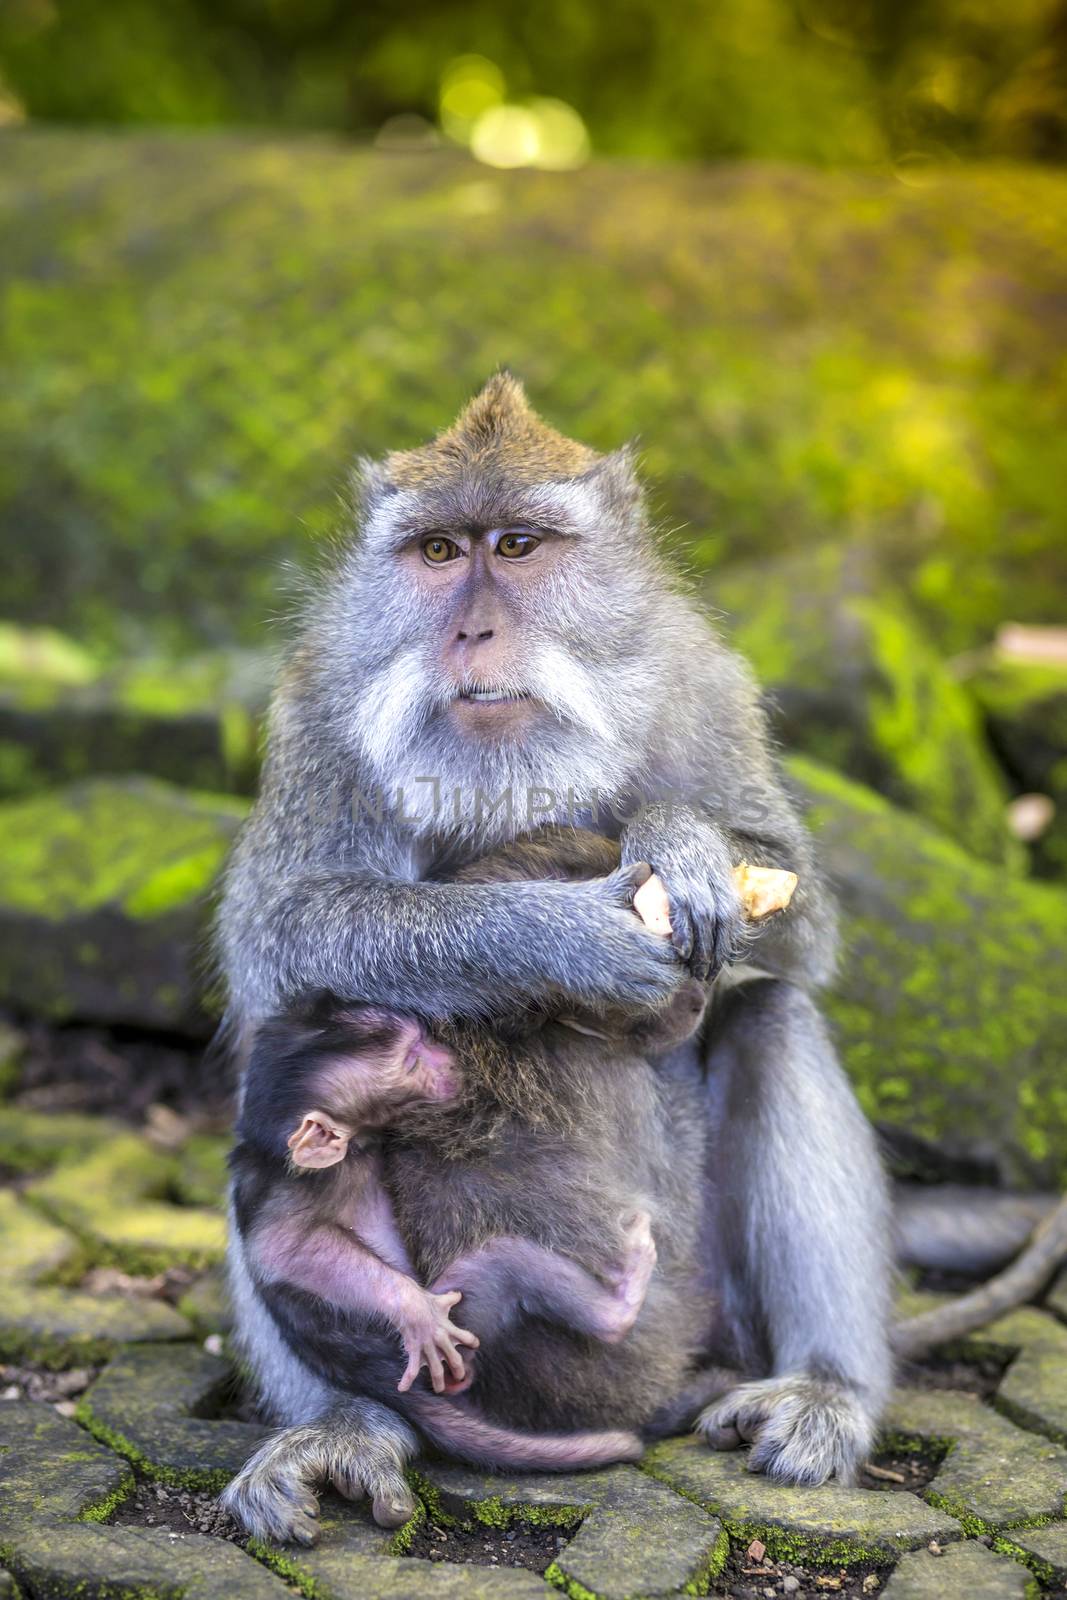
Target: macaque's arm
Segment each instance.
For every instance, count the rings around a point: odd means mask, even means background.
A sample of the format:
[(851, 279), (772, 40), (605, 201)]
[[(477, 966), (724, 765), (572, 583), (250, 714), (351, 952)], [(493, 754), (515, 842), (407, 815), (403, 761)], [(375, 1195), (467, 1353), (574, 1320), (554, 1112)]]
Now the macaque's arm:
[(445, 1363), (456, 1385), (467, 1375), (459, 1345), (477, 1347), (477, 1336), (451, 1322), (450, 1310), (462, 1297), (458, 1291), (435, 1295), (372, 1253), (355, 1234), (332, 1223), (309, 1224), (297, 1218), (285, 1217), (268, 1221), (253, 1232), (248, 1245), (254, 1268), (268, 1281), (285, 1283), (314, 1295), (343, 1310), (381, 1316), (398, 1331), (408, 1360), (397, 1389), (408, 1390), (423, 1363), (427, 1365), (434, 1390), (441, 1393), (446, 1388)]

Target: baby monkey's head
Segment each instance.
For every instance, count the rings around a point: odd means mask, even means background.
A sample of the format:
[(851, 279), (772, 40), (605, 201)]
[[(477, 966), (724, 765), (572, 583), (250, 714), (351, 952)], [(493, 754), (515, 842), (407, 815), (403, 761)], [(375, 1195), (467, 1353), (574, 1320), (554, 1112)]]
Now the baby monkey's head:
[(286, 1158), (298, 1169), (323, 1169), (343, 1161), (353, 1140), (392, 1123), (407, 1106), (454, 1099), (460, 1084), (453, 1052), (431, 1039), (418, 1021), (373, 1006), (342, 1006), (325, 996), (301, 1012), (267, 1022), (259, 1030), (248, 1067), (237, 1131), (239, 1137), (278, 1157)]

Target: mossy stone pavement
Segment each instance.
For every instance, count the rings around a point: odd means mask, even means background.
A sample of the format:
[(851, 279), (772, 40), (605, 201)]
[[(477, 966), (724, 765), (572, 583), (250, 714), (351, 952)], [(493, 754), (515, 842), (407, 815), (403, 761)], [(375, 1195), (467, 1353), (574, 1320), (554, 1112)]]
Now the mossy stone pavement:
[[(174, 1320), (169, 1325), (111, 1331), (113, 1353), (68, 1420), (48, 1405), (17, 1401), (0, 1404), (0, 1557), (26, 1595), (61, 1600), (73, 1595), (123, 1600), (280, 1596), (295, 1589), (317, 1600), (517, 1600), (563, 1591), (579, 1600), (636, 1600), (706, 1593), (734, 1550), (758, 1538), (774, 1558), (835, 1569), (861, 1563), (875, 1570), (892, 1600), (1018, 1600), (1067, 1581), (1067, 1455), (1063, 1417), (1067, 1388), (1067, 1330), (1051, 1310), (1026, 1309), (996, 1322), (973, 1348), (1011, 1359), (991, 1404), (958, 1391), (898, 1390), (886, 1415), (886, 1441), (897, 1455), (916, 1449), (938, 1464), (923, 1489), (785, 1488), (748, 1473), (744, 1453), (716, 1455), (691, 1436), (650, 1448), (642, 1463), (587, 1474), (496, 1476), (423, 1461), (412, 1474), (420, 1505), (414, 1521), (395, 1533), (376, 1528), (363, 1506), (324, 1500), (321, 1542), (313, 1549), (234, 1545), (219, 1538), (111, 1523), (141, 1477), (181, 1488), (218, 1491), (265, 1435), (261, 1426), (229, 1416), (237, 1385), (228, 1360), (205, 1349), (176, 1311), (156, 1306)], [(437, 1525), (548, 1524), (570, 1535), (544, 1574), (430, 1561), (404, 1553), (428, 1514)], [(7, 1261), (16, 1278), (28, 1285), (62, 1269), (82, 1240), (42, 1215), (32, 1198), (8, 1202), (26, 1208)], [(92, 1296), (59, 1290), (51, 1346), (60, 1361), (72, 1325)], [(47, 1341), (48, 1307), (37, 1307), (38, 1327)], [(90, 1320), (85, 1340), (102, 1337)]]

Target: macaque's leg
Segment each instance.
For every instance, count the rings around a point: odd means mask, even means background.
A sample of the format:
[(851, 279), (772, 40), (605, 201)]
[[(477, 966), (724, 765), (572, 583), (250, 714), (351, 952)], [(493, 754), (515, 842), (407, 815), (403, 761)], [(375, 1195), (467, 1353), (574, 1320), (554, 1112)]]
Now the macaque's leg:
[(781, 980), (763, 979), (743, 983), (724, 996), (712, 1016), (708, 1069), (712, 1129), (710, 1167), (713, 1214), (723, 1274), (720, 1301), (726, 1312), (731, 1346), (722, 1353), (763, 1378), (741, 1384), (703, 1411), (697, 1425), (714, 1449), (751, 1442), (750, 1468), (782, 1481), (817, 1485), (831, 1476), (849, 1483), (871, 1447), (889, 1384), (890, 1259), (888, 1198), (873, 1136), (837, 1063), (823, 1022), (806, 993)]
[(642, 1307), (657, 1255), (647, 1211), (637, 1211), (624, 1221), (622, 1248), (618, 1262), (604, 1268), (605, 1283), (600, 1281), (572, 1259), (520, 1237), (502, 1236), (455, 1260), (441, 1275), (432, 1289), (438, 1293), (446, 1287), (462, 1287), (465, 1318), (484, 1336), (503, 1331), (521, 1310), (553, 1319), (610, 1344), (620, 1342), (632, 1327)]
[(451, 1322), (450, 1310), (461, 1298), (460, 1292), (436, 1293), (426, 1290), (411, 1277), (382, 1261), (349, 1231), (331, 1224), (308, 1225), (296, 1217), (271, 1218), (254, 1231), (249, 1242), (249, 1258), (263, 1279), (287, 1283), (344, 1310), (382, 1314), (399, 1332), (408, 1361), (397, 1387), (402, 1392), (409, 1389), (423, 1363), (427, 1365), (435, 1392), (444, 1392), (450, 1386), (445, 1373), (446, 1364), (454, 1386), (462, 1384), (467, 1375), (460, 1346), (477, 1347), (476, 1334)]
[(318, 1536), (316, 1486), (328, 1482), (349, 1499), (368, 1495), (375, 1522), (396, 1528), (415, 1514), (416, 1501), (405, 1476), (405, 1467), (418, 1448), (418, 1437), (401, 1417), (377, 1401), (336, 1392), (297, 1357), (283, 1339), (260, 1300), (249, 1271), (244, 1244), (234, 1228), (227, 1260), (237, 1339), (244, 1359), (256, 1377), (259, 1401), (268, 1415), (288, 1426), (258, 1449), (222, 1494), (222, 1502), (246, 1532), (264, 1540), (312, 1544)]

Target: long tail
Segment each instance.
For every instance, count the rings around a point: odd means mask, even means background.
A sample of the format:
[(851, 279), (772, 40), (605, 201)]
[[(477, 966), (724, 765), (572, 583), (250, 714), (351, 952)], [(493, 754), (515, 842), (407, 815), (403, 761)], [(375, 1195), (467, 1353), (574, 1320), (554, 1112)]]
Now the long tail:
[(894, 1188), (894, 1217), (898, 1262), (932, 1271), (960, 1272), (978, 1278), (1000, 1269), (1019, 1252), (1035, 1228), (1058, 1205), (1057, 1195), (1021, 1194), (953, 1184), (925, 1185), (899, 1183)]
[(482, 1418), (461, 1401), (443, 1399), (435, 1395), (411, 1391), (406, 1409), (414, 1422), (438, 1448), (478, 1466), (501, 1467), (534, 1471), (562, 1471), (639, 1459), (643, 1450), (637, 1434), (622, 1430), (589, 1431), (566, 1434), (534, 1434), (503, 1428)]

